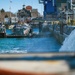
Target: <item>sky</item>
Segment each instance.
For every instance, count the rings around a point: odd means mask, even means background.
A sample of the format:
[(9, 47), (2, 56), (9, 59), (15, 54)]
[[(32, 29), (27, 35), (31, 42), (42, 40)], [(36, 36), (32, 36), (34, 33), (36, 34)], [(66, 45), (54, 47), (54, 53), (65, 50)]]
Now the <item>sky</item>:
[(28, 6), (28, 5), (32, 6), (33, 9), (38, 9), (38, 10), (42, 15), (43, 13), (43, 4), (39, 4), (39, 0), (11, 0), (13, 2), (11, 3), (10, 4), (10, 0), (4, 0), (0, 0), (0, 9), (2, 9), (2, 7), (5, 11), (9, 11), (10, 5), (11, 7), (11, 12), (15, 13), (24, 6), (21, 5), (25, 5)]

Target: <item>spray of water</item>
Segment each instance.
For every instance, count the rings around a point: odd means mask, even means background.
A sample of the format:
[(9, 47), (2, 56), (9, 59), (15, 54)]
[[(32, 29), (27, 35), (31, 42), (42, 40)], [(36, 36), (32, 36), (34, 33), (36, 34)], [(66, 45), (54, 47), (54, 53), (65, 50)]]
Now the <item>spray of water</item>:
[(64, 40), (62, 47), (58, 50), (61, 52), (75, 52), (75, 31), (74, 29), (66, 39), (65, 37), (65, 42)]

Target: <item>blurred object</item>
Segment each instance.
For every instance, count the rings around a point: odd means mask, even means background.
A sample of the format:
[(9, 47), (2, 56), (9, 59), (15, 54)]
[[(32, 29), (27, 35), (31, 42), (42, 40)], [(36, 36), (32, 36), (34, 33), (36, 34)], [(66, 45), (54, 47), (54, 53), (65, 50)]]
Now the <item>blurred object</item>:
[(32, 6), (26, 6), (26, 10), (31, 11), (32, 10)]
[(60, 60), (61, 61), (57, 61), (53, 60), (55, 61), (0, 61), (0, 75), (69, 75), (67, 74), (70, 70), (69, 67), (66, 61)]

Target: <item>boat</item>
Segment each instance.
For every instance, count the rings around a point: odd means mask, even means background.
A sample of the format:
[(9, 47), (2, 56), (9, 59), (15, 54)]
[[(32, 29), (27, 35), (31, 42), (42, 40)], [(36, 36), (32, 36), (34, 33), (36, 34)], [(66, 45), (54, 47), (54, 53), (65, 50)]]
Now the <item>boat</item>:
[(13, 35), (18, 36), (29, 36), (31, 28), (30, 25), (25, 23), (26, 24), (20, 25), (15, 25), (13, 28)]
[(0, 23), (0, 38), (7, 36), (6, 35), (6, 30), (5, 26)]

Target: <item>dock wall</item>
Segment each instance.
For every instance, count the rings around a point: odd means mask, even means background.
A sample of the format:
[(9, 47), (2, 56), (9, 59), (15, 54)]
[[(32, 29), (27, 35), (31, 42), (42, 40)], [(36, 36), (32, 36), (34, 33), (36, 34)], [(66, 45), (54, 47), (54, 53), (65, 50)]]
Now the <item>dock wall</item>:
[(49, 25), (49, 29), (50, 31), (53, 35), (58, 41), (59, 42), (62, 44), (65, 39), (75, 28), (75, 26), (67, 25), (62, 25), (64, 26), (60, 25)]

